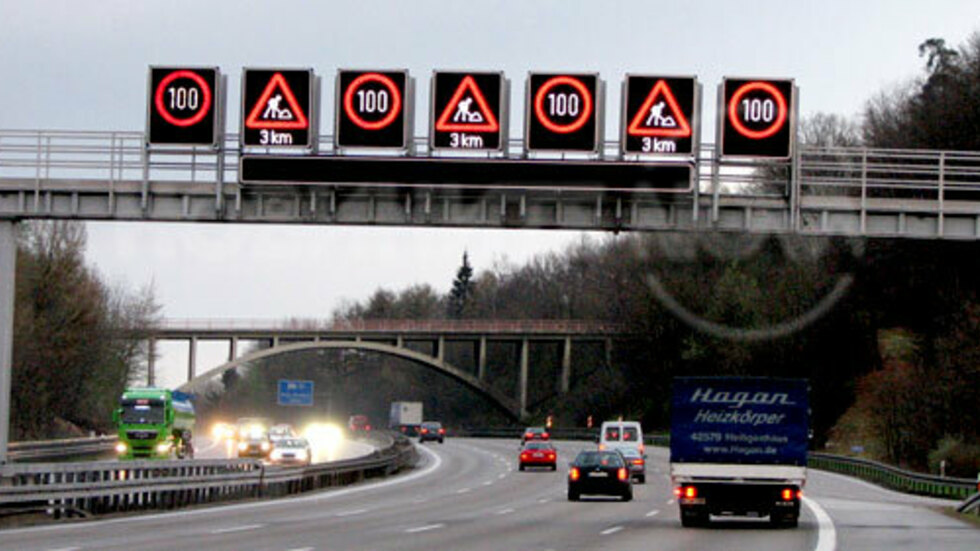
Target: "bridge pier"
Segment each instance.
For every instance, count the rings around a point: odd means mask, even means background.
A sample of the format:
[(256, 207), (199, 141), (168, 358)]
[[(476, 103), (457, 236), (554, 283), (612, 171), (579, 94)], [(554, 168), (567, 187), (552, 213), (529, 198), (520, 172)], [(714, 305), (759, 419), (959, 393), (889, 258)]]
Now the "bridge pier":
[(521, 342), (520, 357), (519, 392), (520, 414), (522, 418), (527, 416), (528, 388), (529, 366), (529, 339), (523, 338)]
[(487, 357), (487, 340), (486, 336), (481, 336), (479, 340), (478, 349), (478, 371), (477, 376), (481, 383), (485, 381)]
[(0, 224), (0, 466), (7, 463), (8, 440), (9, 436), (11, 384), (15, 290), (16, 256), (15, 223), (4, 219)]
[(238, 338), (237, 336), (233, 336), (229, 341), (229, 353), (228, 360), (229, 362), (233, 361), (237, 358)]
[(153, 337), (149, 337), (147, 345), (147, 387), (153, 387), (155, 383), (155, 365), (156, 339)]
[(189, 340), (188, 370), (188, 382), (194, 379), (196, 375), (196, 363), (197, 341), (197, 336), (192, 336)]
[(571, 337), (565, 337), (563, 345), (563, 350), (561, 367), (560, 394), (567, 394), (570, 388), (571, 370), (571, 350), (572, 346)]

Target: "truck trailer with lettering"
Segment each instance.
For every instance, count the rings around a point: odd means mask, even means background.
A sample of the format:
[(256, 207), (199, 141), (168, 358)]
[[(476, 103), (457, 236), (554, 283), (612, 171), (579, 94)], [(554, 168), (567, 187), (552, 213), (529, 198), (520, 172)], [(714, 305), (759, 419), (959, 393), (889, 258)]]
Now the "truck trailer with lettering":
[(806, 380), (747, 377), (681, 377), (674, 380), (671, 408), (670, 473), (679, 506), (682, 525), (686, 527), (706, 525), (712, 516), (739, 516), (768, 517), (772, 525), (797, 527), (805, 478), (809, 427), (808, 384)]
[(154, 388), (126, 389), (120, 399), (120, 407), (114, 411), (113, 417), (118, 429), (118, 439), (116, 451), (120, 459), (144, 459), (193, 458), (192, 436), (195, 420), (195, 413), (191, 396), (180, 391)]

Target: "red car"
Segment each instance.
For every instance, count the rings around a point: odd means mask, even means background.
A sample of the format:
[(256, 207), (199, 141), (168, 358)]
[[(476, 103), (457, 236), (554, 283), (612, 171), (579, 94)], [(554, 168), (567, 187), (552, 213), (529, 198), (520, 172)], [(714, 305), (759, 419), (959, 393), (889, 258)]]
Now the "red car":
[(547, 430), (543, 427), (527, 427), (522, 435), (522, 444), (534, 440), (549, 440), (550, 436)]
[(371, 426), (366, 415), (357, 414), (349, 417), (348, 428), (351, 433), (367, 432), (371, 431)]
[(528, 466), (543, 467), (550, 467), (550, 470), (556, 470), (557, 466), (557, 450), (550, 442), (544, 441), (533, 441), (526, 444), (521, 451), (519, 458), (519, 470), (524, 471)]

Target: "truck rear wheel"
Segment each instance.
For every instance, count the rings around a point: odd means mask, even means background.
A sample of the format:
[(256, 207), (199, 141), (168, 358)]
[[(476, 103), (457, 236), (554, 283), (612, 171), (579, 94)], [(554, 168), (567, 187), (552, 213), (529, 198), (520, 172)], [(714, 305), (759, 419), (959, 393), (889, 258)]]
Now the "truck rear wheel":
[(690, 511), (684, 511), (682, 508), (681, 513), (681, 523), (683, 527), (699, 527), (706, 526), (709, 522), (709, 518), (707, 514)]

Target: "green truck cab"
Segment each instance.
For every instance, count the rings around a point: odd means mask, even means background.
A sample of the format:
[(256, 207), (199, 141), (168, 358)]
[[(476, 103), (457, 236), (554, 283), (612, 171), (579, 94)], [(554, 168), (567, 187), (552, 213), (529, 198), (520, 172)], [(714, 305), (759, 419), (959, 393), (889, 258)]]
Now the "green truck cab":
[(118, 428), (118, 442), (115, 449), (120, 459), (168, 459), (175, 455), (178, 459), (193, 458), (192, 436), (195, 419), (195, 414), (190, 395), (177, 391), (153, 388), (142, 388), (138, 389), (127, 389), (120, 398), (120, 407), (113, 412), (113, 419)]

